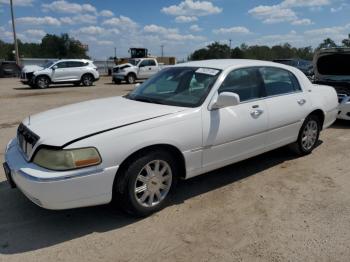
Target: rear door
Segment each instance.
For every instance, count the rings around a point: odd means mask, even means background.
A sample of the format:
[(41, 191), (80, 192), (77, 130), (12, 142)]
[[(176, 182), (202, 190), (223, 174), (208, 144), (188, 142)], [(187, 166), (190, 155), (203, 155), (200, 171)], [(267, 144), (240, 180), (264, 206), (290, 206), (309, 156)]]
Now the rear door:
[(266, 105), (269, 112), (269, 130), (267, 140), (267, 144), (272, 147), (285, 144), (296, 141), (299, 131), (304, 120), (310, 111), (311, 105), (307, 92), (303, 91), (296, 76), (291, 72), (287, 70), (275, 67), (262, 67), (259, 69), (264, 83), (266, 99)]
[(67, 72), (69, 75), (70, 80), (80, 80), (83, 73), (84, 68), (86, 65), (86, 63), (79, 61), (69, 61), (68, 64), (69, 68), (69, 72)]

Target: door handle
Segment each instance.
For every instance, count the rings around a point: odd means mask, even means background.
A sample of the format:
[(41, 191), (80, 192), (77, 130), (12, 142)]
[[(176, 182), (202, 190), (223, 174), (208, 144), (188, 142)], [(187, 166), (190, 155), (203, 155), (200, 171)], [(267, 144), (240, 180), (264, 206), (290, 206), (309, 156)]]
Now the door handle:
[(305, 99), (301, 99), (297, 101), (299, 105), (303, 105), (307, 102), (306, 101)]
[(259, 117), (262, 113), (263, 114), (264, 111), (260, 109), (256, 109), (256, 110), (251, 111), (251, 116), (255, 118)]

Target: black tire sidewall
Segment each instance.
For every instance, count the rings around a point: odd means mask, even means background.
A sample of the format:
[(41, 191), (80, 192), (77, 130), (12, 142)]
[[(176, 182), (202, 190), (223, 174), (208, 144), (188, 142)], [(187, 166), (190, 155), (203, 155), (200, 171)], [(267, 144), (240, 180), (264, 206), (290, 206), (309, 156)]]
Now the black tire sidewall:
[[(90, 74), (86, 74), (82, 76), (82, 81), (81, 81), (84, 87), (85, 86), (92, 86), (93, 84), (93, 78)], [(85, 84), (84, 79), (85, 78), (88, 77), (90, 81), (90, 83), (89, 84)]]
[[(165, 151), (151, 151), (140, 156), (131, 163), (125, 172), (125, 183), (123, 193), (123, 201), (122, 206), (127, 212), (137, 216), (143, 217), (151, 214), (163, 208), (167, 203), (171, 194), (173, 191), (176, 184), (177, 171), (177, 165), (175, 160), (172, 155)], [(148, 208), (140, 205), (137, 201), (134, 194), (134, 187), (137, 176), (141, 170), (145, 165), (154, 160), (162, 160), (168, 163), (171, 169), (172, 175), (172, 182), (171, 187), (166, 197), (161, 203), (156, 206)]]
[[(316, 115), (309, 115), (305, 120), (300, 130), (298, 138), (298, 142), (297, 142), (300, 153), (304, 155), (309, 154), (313, 151), (316, 146), (319, 139), (321, 129), (320, 120)], [(318, 130), (316, 140), (314, 144), (311, 148), (307, 150), (303, 147), (302, 142), (302, 135), (306, 125), (307, 125), (309, 121), (310, 121), (313, 120), (317, 122)]]
[[(35, 81), (35, 84), (36, 88), (43, 89), (48, 88), (49, 86), (50, 81), (48, 77), (44, 76), (38, 76)], [(41, 79), (44, 78), (48, 80), (48, 82), (46, 86), (45, 87), (41, 87), (38, 85), (38, 81)]]
[[(133, 74), (129, 74), (127, 77), (127, 80), (128, 84), (134, 84), (136, 80), (136, 78)], [(129, 79), (131, 76), (133, 80), (131, 82)]]

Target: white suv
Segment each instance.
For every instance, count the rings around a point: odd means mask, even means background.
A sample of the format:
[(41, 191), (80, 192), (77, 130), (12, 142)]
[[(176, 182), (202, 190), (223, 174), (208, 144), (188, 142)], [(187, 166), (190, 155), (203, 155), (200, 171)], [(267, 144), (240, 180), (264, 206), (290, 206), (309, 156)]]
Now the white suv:
[(99, 74), (96, 67), (92, 61), (83, 59), (71, 59), (65, 60), (51, 61), (40, 67), (26, 66), (23, 69), (21, 75), (21, 81), (23, 84), (27, 84), (32, 87), (41, 88), (48, 88), (52, 84), (72, 83), (77, 86), (81, 84), (81, 83), (85, 86), (91, 86), (93, 82), (99, 80)]

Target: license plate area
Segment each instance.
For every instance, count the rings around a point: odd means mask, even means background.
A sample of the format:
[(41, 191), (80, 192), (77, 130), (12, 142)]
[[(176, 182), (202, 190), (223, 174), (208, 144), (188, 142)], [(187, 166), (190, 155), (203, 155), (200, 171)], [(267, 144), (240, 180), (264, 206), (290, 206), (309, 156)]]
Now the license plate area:
[(6, 177), (9, 184), (10, 184), (11, 188), (16, 188), (16, 186), (12, 178), (11, 170), (6, 162), (4, 164), (3, 162), (3, 167), (5, 174)]

